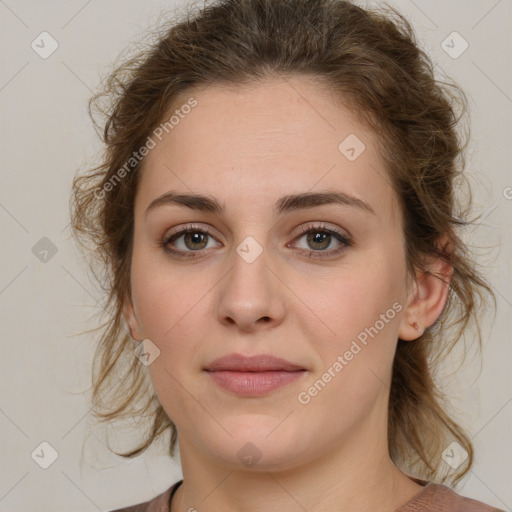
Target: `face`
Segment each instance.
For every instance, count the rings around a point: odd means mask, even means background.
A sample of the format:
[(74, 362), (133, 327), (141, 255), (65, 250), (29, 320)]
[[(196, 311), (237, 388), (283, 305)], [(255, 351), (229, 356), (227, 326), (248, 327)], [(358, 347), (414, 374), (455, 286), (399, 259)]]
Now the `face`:
[[(374, 442), (361, 436), (385, 429), (390, 376), (398, 337), (402, 335), (409, 294), (405, 285), (406, 267), (400, 210), (377, 147), (377, 137), (362, 126), (349, 109), (335, 102), (327, 90), (301, 77), (227, 89), (213, 85), (190, 93), (198, 104), (167, 132), (146, 157), (135, 202), (134, 247), (131, 270), (132, 293), (124, 312), (136, 340), (149, 339), (161, 352), (148, 367), (157, 396), (178, 430), (180, 452), (195, 451), (230, 466), (240, 467), (244, 452), (260, 457), (260, 467), (290, 467), (351, 443)], [(301, 369), (248, 376), (242, 372), (209, 372), (204, 369), (218, 358), (235, 353), (247, 356), (266, 354), (284, 359)], [(155, 200), (171, 192), (177, 195), (202, 195), (210, 201), (175, 201), (169, 196), (150, 207)], [(273, 388), (268, 381), (282, 383)], [(229, 389), (218, 384), (228, 381)]]

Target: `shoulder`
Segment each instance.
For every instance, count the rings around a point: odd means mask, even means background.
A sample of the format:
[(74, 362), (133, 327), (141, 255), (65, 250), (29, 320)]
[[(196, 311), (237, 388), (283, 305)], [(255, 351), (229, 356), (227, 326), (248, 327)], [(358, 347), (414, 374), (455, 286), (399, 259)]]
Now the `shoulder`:
[(501, 509), (498, 509), (477, 500), (463, 496), (445, 485), (429, 482), (419, 493), (408, 502), (398, 509), (396, 512), (490, 512), (505, 512)]
[(161, 493), (150, 500), (133, 505), (109, 511), (110, 512), (169, 512), (169, 502), (172, 491), (176, 489), (182, 481), (178, 481), (170, 487)]

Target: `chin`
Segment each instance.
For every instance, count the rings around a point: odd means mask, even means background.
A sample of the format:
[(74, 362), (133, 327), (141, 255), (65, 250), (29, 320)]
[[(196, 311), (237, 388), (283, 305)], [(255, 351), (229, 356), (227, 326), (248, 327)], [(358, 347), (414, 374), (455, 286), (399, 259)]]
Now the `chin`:
[(301, 447), (307, 446), (311, 448), (314, 435), (309, 440), (303, 439), (304, 433), (297, 430), (291, 417), (286, 419), (265, 415), (247, 414), (232, 418), (232, 421), (220, 420), (221, 423), (231, 435), (226, 433), (209, 440), (205, 438), (204, 443), (209, 445), (214, 457), (221, 460), (232, 469), (239, 470), (245, 468), (254, 471), (275, 471), (289, 469), (295, 466), (299, 460), (303, 460), (304, 454), (302, 454)]

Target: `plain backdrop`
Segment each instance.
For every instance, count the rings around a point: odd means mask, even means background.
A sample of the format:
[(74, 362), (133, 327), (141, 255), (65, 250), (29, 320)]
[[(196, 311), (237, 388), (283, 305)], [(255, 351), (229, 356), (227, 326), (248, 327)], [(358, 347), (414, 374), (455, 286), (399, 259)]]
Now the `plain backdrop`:
[[(91, 360), (97, 335), (78, 333), (93, 326), (90, 315), (99, 308), (100, 292), (94, 285), (70, 235), (68, 205), (73, 174), (94, 162), (100, 145), (87, 113), (87, 101), (112, 63), (127, 44), (134, 43), (157, 26), (159, 16), (174, 9), (174, 1), (95, 0), (0, 0), (1, 65), (0, 69), (1, 157), (0, 219), (2, 231), (0, 278), (1, 352), (0, 438), (1, 442), (0, 512), (54, 512), (108, 510), (152, 498), (181, 477), (179, 462), (165, 455), (168, 437), (141, 456), (128, 461), (109, 452), (105, 441), (106, 428), (97, 426), (91, 418), (89, 400)], [(480, 224), (471, 231), (467, 239), (483, 248), (478, 253), (498, 298), (497, 316), (483, 321), (484, 353), (482, 367), (477, 362), (452, 372), (458, 353), (445, 361), (443, 387), (453, 398), (454, 415), (468, 429), (476, 448), (476, 460), (473, 469), (456, 491), (508, 511), (512, 510), (512, 380), (511, 373), (512, 263), (511, 224), (512, 217), (511, 128), (511, 40), (512, 4), (510, 0), (455, 1), (399, 0), (391, 2), (413, 23), (420, 42), (441, 70), (461, 85), (469, 97), (472, 120), (472, 137), (468, 152), (467, 171), (473, 183), (476, 212), (483, 214)], [(50, 51), (55, 40), (59, 47), (45, 59), (40, 55)], [(43, 36), (45, 43), (32, 48)], [(52, 461), (47, 470), (40, 466)], [(129, 436), (130, 425), (122, 436)]]

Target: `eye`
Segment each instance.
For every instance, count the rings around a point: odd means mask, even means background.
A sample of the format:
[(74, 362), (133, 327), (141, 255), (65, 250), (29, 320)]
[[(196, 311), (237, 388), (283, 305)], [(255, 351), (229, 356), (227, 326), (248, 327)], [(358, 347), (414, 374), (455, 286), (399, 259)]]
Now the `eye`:
[[(177, 231), (171, 235), (163, 239), (160, 244), (165, 251), (179, 257), (196, 257), (195, 253), (208, 248), (208, 238), (213, 238), (208, 228), (198, 228), (192, 225), (187, 225)], [(170, 247), (172, 244), (179, 247), (177, 250)], [(179, 243), (179, 239), (183, 239)]]
[[(301, 230), (303, 234), (295, 239), (298, 240), (305, 238), (306, 240), (307, 248), (302, 250), (308, 251), (308, 248), (312, 248), (309, 256), (310, 258), (321, 257), (327, 257), (335, 255), (342, 252), (347, 247), (353, 245), (350, 239), (339, 231), (335, 229), (329, 229), (322, 223), (317, 225), (302, 227)], [(341, 245), (341, 247), (325, 251), (333, 241)]]
[[(299, 252), (309, 252), (309, 258), (328, 257), (340, 253), (352, 244), (351, 240), (339, 231), (335, 229), (329, 229), (323, 223), (315, 225), (301, 228), (302, 235), (294, 240), (306, 239), (307, 248), (301, 248)], [(159, 244), (166, 252), (178, 257), (187, 258), (195, 258), (196, 254), (211, 247), (208, 246), (209, 239), (214, 239), (207, 227), (197, 227), (193, 225), (187, 225), (161, 240)], [(326, 250), (333, 242), (337, 242), (339, 246), (336, 249)], [(308, 250), (309, 246), (313, 250)]]

